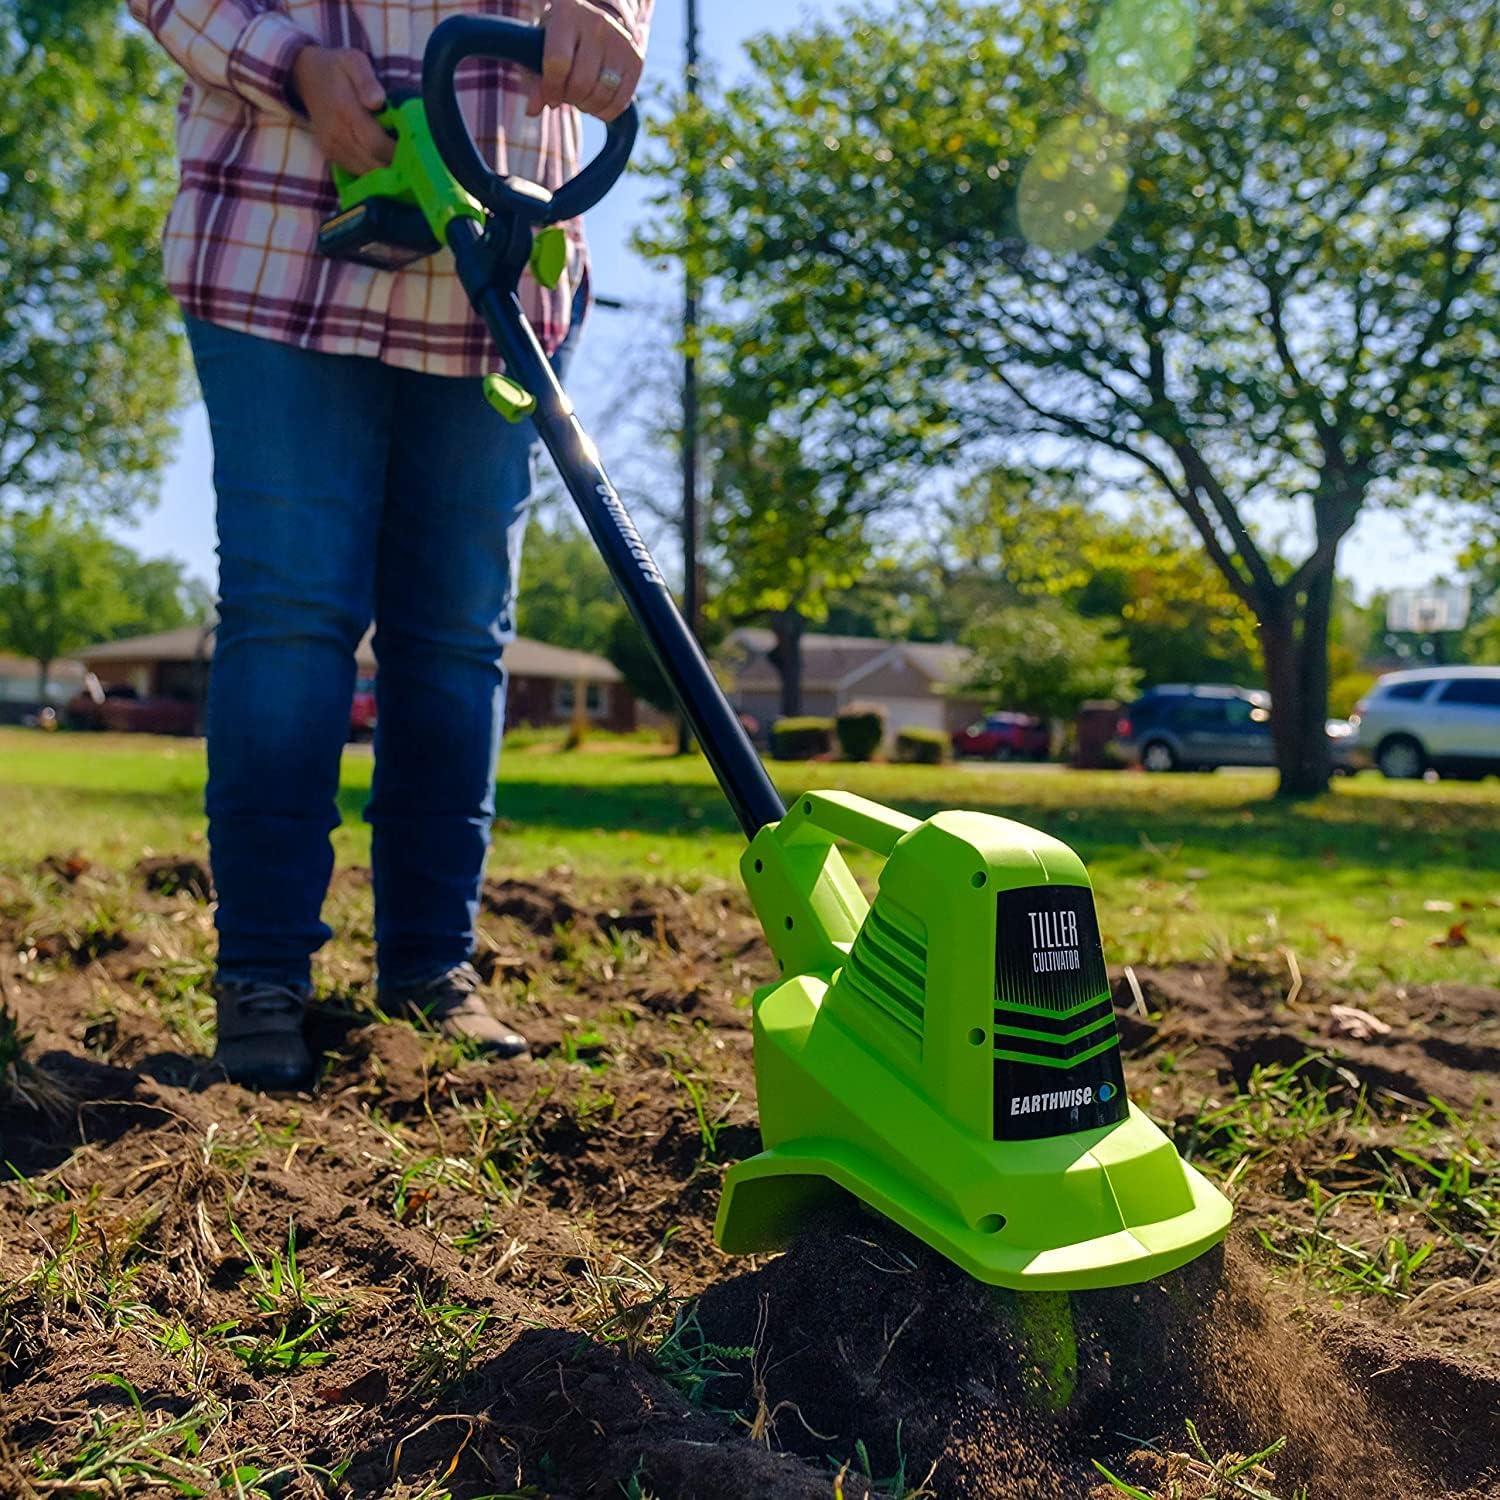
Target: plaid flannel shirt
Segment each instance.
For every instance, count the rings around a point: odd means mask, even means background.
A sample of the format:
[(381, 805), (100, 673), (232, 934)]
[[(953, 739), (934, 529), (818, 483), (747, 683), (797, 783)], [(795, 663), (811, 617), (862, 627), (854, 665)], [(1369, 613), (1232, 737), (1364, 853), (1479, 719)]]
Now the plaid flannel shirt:
[[(394, 272), (323, 258), (316, 250), (317, 229), (337, 208), (328, 163), (317, 147), (291, 87), (292, 66), (303, 48), (312, 44), (357, 48), (371, 57), (376, 75), (390, 93), (420, 90), (422, 54), (431, 31), (447, 15), (483, 13), (536, 23), (544, 0), (130, 0), (130, 10), (188, 75), (179, 111), (180, 188), (163, 235), (167, 282), (186, 312), (204, 321), (313, 350), (370, 357), (426, 373), (470, 377), (498, 367), (498, 355), (460, 288), (447, 250)], [(531, 80), (512, 66), (477, 60), (465, 65), (458, 77), (459, 95), (476, 142), (498, 168), (554, 188), (578, 171), (582, 122), (575, 109), (549, 109), (531, 119), (524, 110)], [(571, 247), (568, 272), (554, 291), (526, 278), (523, 303), (548, 351), (555, 350), (567, 331), (575, 290), (586, 278), (587, 258), (581, 223), (566, 225)], [(644, 42), (653, 0), (596, 0)]]

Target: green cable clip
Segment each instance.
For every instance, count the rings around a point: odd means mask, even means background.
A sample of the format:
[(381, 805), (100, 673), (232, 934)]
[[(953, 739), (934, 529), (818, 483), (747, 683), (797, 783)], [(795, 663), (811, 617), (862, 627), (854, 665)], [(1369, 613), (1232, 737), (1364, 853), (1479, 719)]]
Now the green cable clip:
[(567, 267), (568, 257), (568, 245), (565, 231), (559, 226), (549, 226), (540, 230), (535, 236), (529, 262), (530, 268), (536, 281), (545, 288), (554, 289), (558, 286)]
[(536, 410), (536, 397), (504, 374), (492, 373), (483, 377), (483, 388), (486, 398), (494, 409), (509, 423), (518, 424)]

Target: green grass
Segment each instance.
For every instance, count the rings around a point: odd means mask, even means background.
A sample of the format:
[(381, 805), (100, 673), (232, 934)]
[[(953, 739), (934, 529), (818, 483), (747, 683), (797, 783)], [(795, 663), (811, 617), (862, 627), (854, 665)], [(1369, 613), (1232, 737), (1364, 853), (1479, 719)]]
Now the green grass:
[[(954, 804), (1017, 818), (1057, 835), (1080, 850), (1094, 877), (1111, 957), (1132, 963), (1290, 950), (1302, 966), (1321, 964), (1350, 980), (1491, 979), (1500, 942), (1500, 790), (1495, 783), (1390, 783), (1366, 774), (1314, 803), (1275, 802), (1269, 773), (1251, 772), (1153, 778), (1123, 773), (1039, 773), (1023, 769), (828, 764), (776, 766), (773, 774), (788, 795), (815, 785), (846, 788), (922, 816)], [(543, 742), (512, 747), (502, 759), (493, 872), (531, 876), (560, 866), (586, 876), (667, 878), (689, 884), (733, 876), (741, 842), (705, 762), (634, 743), (569, 753)], [(194, 742), (103, 736), (44, 736), (0, 729), (0, 869), (24, 870), (43, 855), (77, 849), (102, 866), (127, 866), (144, 852), (201, 849), (202, 748)], [(367, 752), (346, 756), (335, 845), (343, 864), (368, 859), (369, 831), (361, 819), (373, 766)], [(1458, 925), (1460, 946), (1435, 947)]]

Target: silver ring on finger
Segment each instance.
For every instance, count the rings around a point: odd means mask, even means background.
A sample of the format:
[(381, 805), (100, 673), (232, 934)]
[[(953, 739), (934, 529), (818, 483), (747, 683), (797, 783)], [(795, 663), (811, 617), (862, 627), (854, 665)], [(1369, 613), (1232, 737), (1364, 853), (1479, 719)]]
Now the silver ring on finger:
[(623, 83), (623, 75), (613, 69), (603, 68), (598, 75), (598, 81), (600, 88), (607, 90), (612, 94), (617, 91)]

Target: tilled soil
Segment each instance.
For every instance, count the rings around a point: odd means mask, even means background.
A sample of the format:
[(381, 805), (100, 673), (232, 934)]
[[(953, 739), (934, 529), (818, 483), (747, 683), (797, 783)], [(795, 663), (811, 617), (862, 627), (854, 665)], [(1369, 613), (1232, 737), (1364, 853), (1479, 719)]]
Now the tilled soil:
[[(331, 905), (338, 930), (315, 1027), (331, 1058), (316, 1095), (257, 1098), (206, 1073), (209, 879), (193, 858), (152, 859), (124, 878), (64, 856), (0, 899), (0, 984), (30, 1041), (16, 1094), (0, 1111), (0, 1441), (0, 1496), (195, 1493), (374, 1496), (939, 1497), (1419, 1497), (1500, 1495), (1500, 1280), (1476, 1236), (1497, 1193), (1493, 1108), (1500, 1085), (1500, 991), (1453, 986), (1397, 988), (1350, 999), (1260, 964), (1122, 972), (1115, 985), (1133, 1095), (1236, 1194), (1238, 1226), (1227, 1250), (1148, 1287), (1074, 1297), (1080, 1395), (1053, 1416), (1009, 1296), (976, 1284), (888, 1225), (851, 1209), (776, 1258), (729, 1260), (712, 1247), (712, 1222), (726, 1165), (757, 1150), (747, 994), (773, 971), (750, 915), (729, 889), (584, 888), (569, 876), (487, 886), (480, 961), (495, 1009), (533, 1038), (535, 1062), (485, 1063), (373, 1011), (364, 877), (341, 874)], [(1409, 1194), (1384, 1192), (1393, 1170), (1413, 1177)]]

